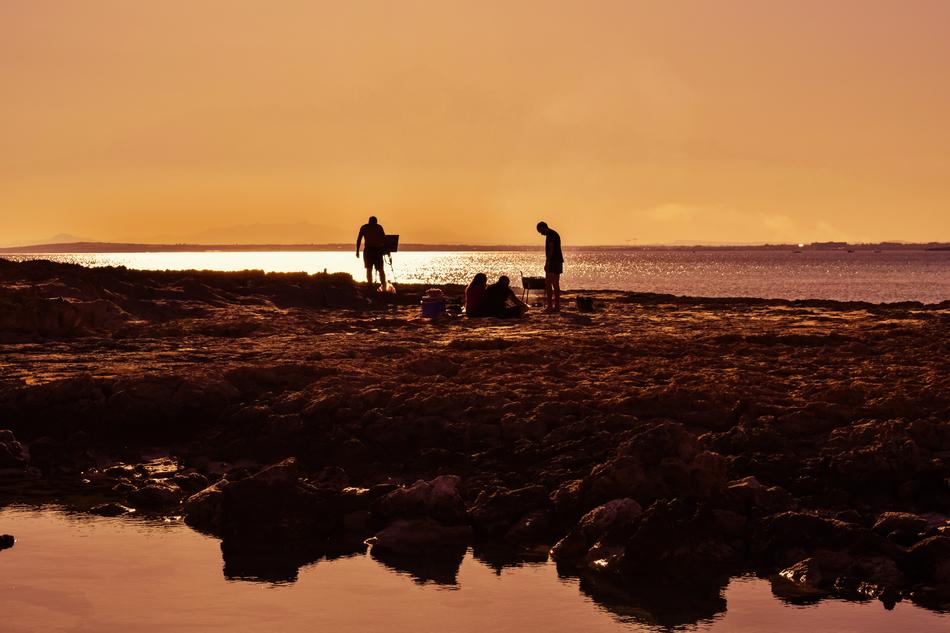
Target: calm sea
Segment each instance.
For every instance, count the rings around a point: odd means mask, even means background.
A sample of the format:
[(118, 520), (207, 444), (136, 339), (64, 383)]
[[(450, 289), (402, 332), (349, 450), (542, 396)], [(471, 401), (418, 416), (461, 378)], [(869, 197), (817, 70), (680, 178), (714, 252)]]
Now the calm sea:
[[(663, 250), (653, 251), (588, 251), (567, 251), (562, 285), (563, 289), (609, 289), (700, 296), (740, 296), (795, 299), (802, 298), (889, 302), (911, 300), (934, 303), (950, 299), (950, 251), (754, 251)], [(91, 266), (121, 265), (138, 269), (198, 269), (231, 270), (256, 269), (281, 272), (348, 272), (358, 279), (366, 277), (361, 261), (351, 252), (187, 252), (165, 253), (95, 253), (3, 256), (15, 260), (42, 258)], [(518, 285), (521, 275), (543, 275), (543, 254), (538, 252), (508, 251), (455, 251), (451, 252), (402, 252), (394, 254), (391, 270), (387, 264), (387, 275), (396, 282), (428, 284), (467, 283), (476, 272), (485, 272), (491, 278), (506, 274)]]
[(104, 518), (69, 514), (53, 508), (7, 507), (0, 509), (0, 527), (18, 537), (14, 548), (0, 553), (0, 629), (3, 633), (68, 632), (204, 633), (216, 631), (236, 632), (441, 633), (519, 633), (531, 631), (550, 633), (740, 633), (945, 632), (950, 629), (950, 615), (928, 611), (904, 601), (888, 612), (878, 601), (853, 602), (830, 598), (816, 603), (790, 603), (774, 596), (768, 580), (749, 577), (735, 578), (713, 599), (698, 600), (693, 595), (672, 591), (662, 611), (634, 595), (629, 598), (558, 574), (553, 562), (496, 567), (468, 552), (462, 558), (413, 570), (383, 564), (366, 555), (319, 561), (300, 568), (297, 579), (267, 582), (229, 573), (217, 540), (190, 530), (175, 519)]

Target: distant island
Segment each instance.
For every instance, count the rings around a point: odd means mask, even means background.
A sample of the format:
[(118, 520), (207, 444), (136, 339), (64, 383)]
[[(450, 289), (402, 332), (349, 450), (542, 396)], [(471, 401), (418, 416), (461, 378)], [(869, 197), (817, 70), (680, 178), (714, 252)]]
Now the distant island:
[[(280, 251), (294, 252), (325, 251), (345, 251), (354, 249), (354, 243), (300, 244), (191, 244), (187, 243), (165, 244), (81, 241), (77, 242), (40, 244), (0, 248), (0, 253), (25, 254), (164, 252), (257, 252)], [(830, 250), (853, 251), (950, 251), (950, 243), (937, 242), (919, 243), (886, 242), (870, 244), (852, 244), (845, 242), (817, 242), (808, 244), (716, 245), (705, 244), (689, 245), (587, 245), (565, 246), (565, 250), (636, 251), (672, 250), (679, 251), (729, 251), (746, 250), (769, 251), (826, 251)], [(400, 245), (400, 251), (538, 251), (544, 249), (542, 244), (522, 245), (490, 245), (405, 243)]]

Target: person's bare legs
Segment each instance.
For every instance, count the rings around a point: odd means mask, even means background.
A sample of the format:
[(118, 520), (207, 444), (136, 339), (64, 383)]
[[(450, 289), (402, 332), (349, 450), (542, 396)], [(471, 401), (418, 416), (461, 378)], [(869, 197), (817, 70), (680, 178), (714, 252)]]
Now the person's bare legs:
[(545, 294), (546, 310), (551, 311), (560, 311), (560, 297), (559, 274), (555, 273), (546, 273), (545, 280)]
[(384, 292), (386, 289), (386, 280), (385, 269), (384, 265), (382, 265), (376, 268), (379, 274), (380, 281), (380, 285)]
[(373, 267), (372, 265), (368, 265), (367, 267), (366, 265), (366, 274), (367, 284), (372, 284), (373, 282)]

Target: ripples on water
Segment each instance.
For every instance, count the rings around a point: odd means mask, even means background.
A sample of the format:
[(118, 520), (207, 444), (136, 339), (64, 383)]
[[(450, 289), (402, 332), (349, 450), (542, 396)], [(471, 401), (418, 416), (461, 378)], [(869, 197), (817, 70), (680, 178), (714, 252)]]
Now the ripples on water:
[[(803, 298), (888, 302), (912, 300), (934, 303), (950, 299), (950, 251), (805, 251), (797, 254), (789, 251), (600, 251), (567, 251), (562, 286), (566, 289), (607, 289), (700, 296), (741, 296), (794, 299)], [(140, 269), (202, 269), (229, 270), (258, 269), (282, 272), (348, 272), (358, 280), (366, 277), (361, 261), (351, 252), (199, 252), (157, 253), (98, 253), (4, 256), (12, 259), (45, 258), (91, 266), (120, 265)], [(484, 272), (492, 278), (505, 274), (517, 285), (521, 271), (528, 275), (543, 275), (543, 254), (539, 252), (507, 251), (466, 251), (458, 252), (403, 252), (394, 254), (392, 274), (397, 282), (431, 284), (466, 284), (476, 272)]]
[[(295, 582), (267, 583), (225, 579), (218, 540), (194, 532), (178, 522), (114, 519), (64, 513), (58, 510), (16, 507), (0, 510), (0, 531), (18, 536), (17, 546), (0, 554), (0, 629), (5, 633), (76, 631), (190, 632), (195, 631), (333, 631), (338, 633), (452, 631), (457, 633), (533, 631), (601, 633), (672, 630), (656, 624), (658, 616), (642, 606), (604, 597), (580, 585), (576, 579), (559, 577), (552, 563), (493, 568), (475, 559), (470, 551), (456, 566), (453, 583), (422, 582), (408, 573), (383, 566), (365, 554), (303, 566)], [(925, 633), (950, 630), (950, 617), (900, 602), (890, 613), (877, 601), (862, 603), (828, 600), (806, 606), (795, 606), (773, 598), (768, 581), (748, 577), (734, 579), (713, 601), (702, 601), (696, 614), (685, 611), (697, 603), (689, 596), (671, 596), (682, 609), (659, 617), (679, 630), (711, 632), (772, 632), (911, 631)]]

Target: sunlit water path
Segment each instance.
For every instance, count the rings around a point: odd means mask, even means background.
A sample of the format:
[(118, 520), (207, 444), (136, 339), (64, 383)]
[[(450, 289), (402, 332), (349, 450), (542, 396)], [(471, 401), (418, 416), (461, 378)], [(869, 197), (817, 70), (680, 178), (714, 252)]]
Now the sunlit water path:
[[(552, 563), (532, 564), (495, 570), (467, 554), (459, 567), (455, 584), (424, 582), (379, 563), (364, 554), (303, 566), (296, 581), (278, 584), (226, 579), (222, 572), (222, 556), (216, 540), (197, 533), (176, 521), (101, 518), (67, 513), (51, 508), (8, 507), (0, 511), (0, 531), (18, 536), (16, 547), (0, 553), (0, 629), (5, 633), (45, 632), (272, 631), (397, 632), (452, 631), (461, 633), (491, 631), (608, 632), (661, 630), (648, 612), (638, 608), (604, 602), (584, 592), (576, 579), (559, 577)], [(857, 632), (913, 631), (922, 633), (950, 630), (950, 615), (931, 612), (903, 602), (889, 612), (877, 601), (862, 603), (828, 600), (806, 606), (794, 606), (773, 597), (767, 580), (738, 577), (723, 590), (719, 608), (675, 629), (688, 631)]]
[[(794, 299), (803, 298), (889, 302), (910, 300), (934, 303), (950, 299), (950, 251), (806, 251), (798, 253), (790, 251), (611, 251), (567, 251), (563, 287), (567, 289), (609, 289), (700, 296), (741, 296)], [(93, 253), (2, 256), (17, 260), (43, 258), (92, 266), (120, 265), (138, 269), (193, 269), (232, 270), (255, 269), (283, 272), (348, 272), (358, 279), (365, 277), (362, 261), (352, 252), (187, 252), (165, 253)], [(543, 267), (542, 252), (506, 251), (459, 251), (455, 252), (401, 252), (394, 255), (392, 268), (386, 270), (397, 282), (433, 284), (467, 283), (476, 272), (484, 272), (493, 278), (505, 273), (518, 285), (520, 274), (541, 275)]]

